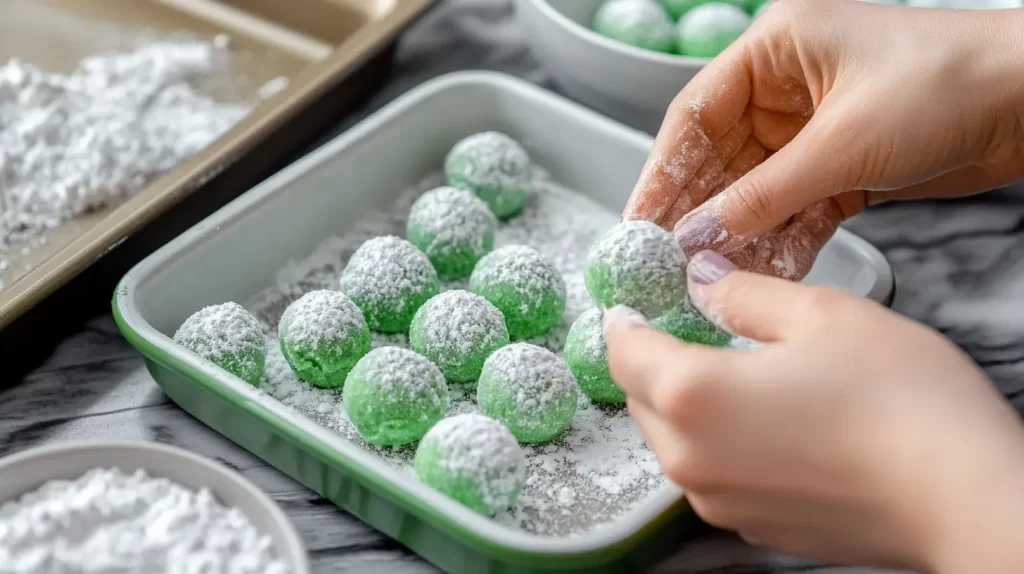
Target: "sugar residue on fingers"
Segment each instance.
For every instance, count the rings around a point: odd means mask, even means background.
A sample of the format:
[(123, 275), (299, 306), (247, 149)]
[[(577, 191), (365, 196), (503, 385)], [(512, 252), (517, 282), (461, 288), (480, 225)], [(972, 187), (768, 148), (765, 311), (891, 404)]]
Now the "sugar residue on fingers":
[(624, 219), (644, 220), (657, 222), (662, 220), (666, 214), (677, 202), (686, 200), (682, 196), (690, 182), (696, 176), (708, 157), (713, 155), (713, 143), (695, 122), (680, 130), (668, 143), (656, 143), (643, 168), (624, 212)]

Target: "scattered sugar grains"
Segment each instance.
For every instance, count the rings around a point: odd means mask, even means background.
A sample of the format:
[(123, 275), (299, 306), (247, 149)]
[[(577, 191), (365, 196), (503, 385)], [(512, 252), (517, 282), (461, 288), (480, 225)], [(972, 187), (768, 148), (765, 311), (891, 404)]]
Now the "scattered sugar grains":
[[(248, 113), (249, 103), (219, 103), (194, 87), (217, 79), (228, 60), (226, 36), (211, 42), (198, 41), (148, 42), (132, 51), (102, 53), (83, 59), (70, 75), (50, 74), (15, 58), (0, 67), (0, 272), (11, 267), (18, 253), (25, 254), (41, 244), (40, 234), (64, 221), (131, 197), (149, 182), (209, 145)], [(261, 92), (267, 96), (281, 89), (287, 78), (276, 78)]]
[(117, 469), (96, 468), (73, 480), (53, 480), (19, 499), (0, 504), (0, 572), (15, 574), (50, 572), (109, 574), (129, 572), (183, 572), (283, 574), (291, 570), (277, 556), (270, 537), (261, 533), (238, 509), (223, 507), (206, 488), (195, 492), (168, 479), (151, 477), (141, 469), (129, 475)]
[[(624, 408), (596, 406), (581, 394), (572, 426), (556, 440), (544, 445), (522, 446), (528, 460), (528, 480), (513, 510), (497, 515), (497, 521), (529, 532), (550, 535), (572, 535), (588, 532), (616, 518), (666, 483), (654, 458)], [(531, 196), (520, 215), (498, 225), (494, 248), (510, 245), (529, 245), (549, 259), (563, 276), (566, 287), (566, 309), (561, 324), (552, 331), (529, 341), (560, 354), (569, 328), (578, 316), (594, 305), (583, 284), (583, 263), (595, 238), (618, 222), (618, 215), (586, 197), (559, 186), (538, 169), (531, 186)], [(366, 240), (376, 236), (402, 234), (411, 203), (421, 194), (441, 184), (440, 174), (428, 177), (402, 195), (387, 214), (369, 215), (344, 235), (328, 238), (306, 259), (289, 265), (278, 274), (276, 284), (257, 296), (248, 306), (262, 323), (269, 338), (275, 337), (274, 328), (288, 303), (311, 289), (333, 288), (349, 256)], [(338, 390), (318, 389), (302, 382), (291, 371), (275, 345), (269, 345), (266, 372), (261, 388), (317, 423), (376, 454), (412, 477), (413, 447), (379, 448), (364, 443), (347, 419)], [(450, 385), (451, 402), (447, 415), (479, 411), (472, 385)], [(408, 345), (405, 335), (373, 333), (373, 346)], [(443, 290), (466, 288), (464, 282), (444, 283)]]

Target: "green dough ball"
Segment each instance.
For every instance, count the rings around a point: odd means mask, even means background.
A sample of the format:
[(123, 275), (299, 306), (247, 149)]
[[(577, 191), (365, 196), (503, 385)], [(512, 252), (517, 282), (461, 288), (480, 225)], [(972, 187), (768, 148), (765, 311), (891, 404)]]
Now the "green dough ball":
[(511, 245), (497, 250), (482, 258), (470, 277), (469, 290), (485, 298), (503, 313), (510, 337), (514, 339), (525, 339), (544, 334), (560, 323), (566, 304), (566, 287), (563, 279), (554, 264), (532, 248), (521, 245)]
[(491, 515), (514, 506), (526, 479), (527, 461), (515, 438), (504, 425), (494, 419), (475, 413), (465, 413), (444, 419), (433, 426), (419, 444), (414, 458), (414, 469), (419, 479), (425, 484), (447, 495), (480, 514)]
[(687, 56), (710, 58), (716, 56), (743, 34), (753, 20), (743, 9), (732, 4), (721, 2), (710, 2), (699, 6), (686, 13), (677, 24), (680, 53)]
[(719, 328), (706, 318), (694, 307), (690, 301), (686, 300), (679, 306), (650, 322), (653, 327), (686, 342), (720, 347), (728, 345), (733, 338), (729, 333)]
[(592, 400), (599, 403), (621, 404), (625, 402), (626, 396), (623, 390), (616, 385), (612, 378), (609, 370), (607, 350), (603, 334), (602, 313), (599, 309), (590, 309), (582, 314), (572, 325), (567, 336), (564, 349), (565, 360), (576, 379), (581, 390)]
[(681, 303), (686, 295), (686, 257), (671, 233), (648, 221), (627, 221), (617, 225), (601, 236), (591, 248), (584, 266), (584, 277), (587, 290), (599, 307), (607, 308), (620, 304), (629, 306), (649, 317), (657, 317)]
[(577, 383), (564, 360), (545, 348), (526, 343), (515, 343), (495, 351), (486, 361), (478, 382), (477, 401), (483, 413), (503, 422), (521, 443), (543, 443), (557, 438), (571, 425), (576, 411), (579, 391)]
[(175, 333), (173, 338), (175, 342), (254, 386), (258, 385), (264, 371), (267, 352), (266, 341), (259, 321), (237, 303), (230, 302), (204, 308), (189, 317)]
[(409, 334), (409, 342), (412, 349), (428, 358), (438, 366), (448, 381), (460, 383), (478, 380), (485, 361), (493, 352), (509, 343), (509, 336), (502, 313), (484, 298), (464, 290), (451, 290), (436, 296), (423, 305), (413, 319)]
[(349, 372), (359, 359), (369, 352), (371, 344), (370, 333), (362, 313), (352, 300), (339, 291), (320, 290), (307, 293), (289, 305), (282, 316), (278, 329), (279, 344), (284, 358), (299, 377), (315, 386), (329, 388), (343, 386)]
[[(758, 11), (763, 9), (763, 5), (769, 2), (769, 0), (745, 0), (738, 3), (745, 11), (750, 14), (754, 14), (758, 13)], [(730, 2), (732, 3), (736, 3), (738, 2)]]
[(412, 205), (407, 224), (407, 239), (425, 253), (442, 279), (457, 279), (469, 276), (479, 259), (492, 250), (497, 221), (485, 202), (469, 191), (452, 187), (440, 187), (424, 194)]
[(426, 255), (409, 242), (394, 236), (383, 236), (366, 241), (352, 255), (342, 273), (340, 281), (340, 289), (352, 299), (362, 311), (367, 324), (371, 330), (387, 333), (406, 332), (415, 313), (426, 301), (439, 292), (440, 288), (438, 276)]
[(593, 28), (599, 34), (629, 45), (658, 52), (671, 53), (676, 50), (676, 39), (672, 21), (667, 12), (654, 0), (609, 0), (600, 6), (594, 17)]
[(447, 184), (472, 191), (486, 203), (498, 218), (505, 219), (518, 213), (525, 203), (532, 176), (530, 159), (527, 153), (519, 144), (503, 133), (491, 131), (471, 135), (458, 142), (447, 155), (444, 168)]
[(754, 7), (749, 4), (756, 4), (757, 0), (658, 0), (674, 21), (678, 20), (695, 7), (714, 1), (727, 2), (750, 11)]
[(344, 388), (343, 401), (348, 417), (358, 432), (368, 443), (383, 446), (397, 446), (411, 443), (421, 438), (443, 415), (449, 404), (449, 395), (447, 385), (440, 370), (426, 358), (410, 350), (399, 347), (380, 347), (371, 351), (358, 361), (349, 375)]

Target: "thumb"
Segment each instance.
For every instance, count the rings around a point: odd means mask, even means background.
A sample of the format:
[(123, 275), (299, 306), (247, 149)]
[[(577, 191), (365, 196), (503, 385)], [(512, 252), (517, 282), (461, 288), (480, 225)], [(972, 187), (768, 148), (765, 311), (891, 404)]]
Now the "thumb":
[(701, 251), (692, 257), (687, 268), (689, 295), (694, 305), (710, 320), (720, 327), (734, 334), (764, 343), (777, 342), (787, 339), (807, 323), (807, 317), (822, 316), (827, 317), (850, 296), (838, 290), (822, 287), (804, 285), (775, 277), (740, 271), (734, 264), (715, 252)]
[[(687, 256), (708, 249), (727, 254), (766, 234), (795, 214), (815, 202), (853, 189), (860, 176), (860, 156), (852, 142), (846, 143), (853, 134), (835, 127), (836, 121), (824, 119), (820, 110), (788, 144), (741, 177), (722, 192), (679, 220), (673, 232)], [(863, 194), (844, 194), (835, 199), (845, 219), (863, 210)]]

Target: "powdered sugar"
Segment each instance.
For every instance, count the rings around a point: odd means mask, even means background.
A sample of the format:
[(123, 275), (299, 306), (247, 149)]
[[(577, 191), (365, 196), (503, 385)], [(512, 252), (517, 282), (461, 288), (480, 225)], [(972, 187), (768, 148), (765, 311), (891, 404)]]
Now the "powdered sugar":
[[(496, 250), (481, 259), (474, 270), (470, 280), (472, 285), (486, 285), (503, 284), (514, 288), (519, 296), (527, 300), (522, 304), (535, 308), (542, 305), (547, 294), (554, 293), (561, 297), (565, 297), (566, 289), (565, 281), (553, 264), (540, 254), (537, 250), (525, 245), (509, 245)], [(524, 314), (531, 309), (525, 308), (520, 311)]]
[(509, 506), (510, 494), (519, 489), (526, 479), (527, 462), (521, 448), (506, 427), (494, 419), (475, 413), (466, 413), (449, 417), (437, 423), (421, 441), (426, 444), (433, 443), (441, 454), (437, 462), (440, 467), (456, 476), (470, 477), (480, 490), (484, 503), (491, 508), (500, 510)]
[(276, 557), (271, 538), (260, 533), (238, 509), (222, 507), (206, 488), (195, 492), (167, 479), (150, 477), (143, 469), (129, 475), (117, 469), (96, 468), (76, 479), (50, 481), (37, 490), (0, 506), (0, 572), (15, 574), (47, 572), (105, 574), (119, 574), (127, 572), (184, 572), (285, 574), (291, 569)]
[(535, 418), (545, 414), (568, 396), (577, 396), (578, 387), (574, 377), (563, 360), (547, 349), (526, 343), (515, 343), (495, 351), (486, 361), (484, 369), (487, 377), (490, 381), (514, 397), (516, 408), (519, 415)]
[[(487, 187), (502, 189), (518, 189), (528, 186), (530, 173), (530, 159), (525, 149), (506, 135), (496, 131), (488, 131), (469, 136), (458, 142), (449, 153), (446, 162), (446, 169), (450, 170), (454, 165), (460, 167), (457, 174), (459, 178), (474, 186)], [(464, 157), (467, 161), (455, 161)]]
[(449, 256), (466, 247), (470, 248), (478, 259), (487, 253), (485, 239), (489, 233), (492, 237), (498, 221), (486, 204), (470, 191), (447, 186), (443, 186), (426, 193), (415, 202), (411, 208), (407, 224), (409, 228), (415, 227), (432, 236), (430, 244), (422, 247), (428, 257), (439, 256)]
[(376, 396), (388, 403), (409, 403), (426, 399), (431, 405), (447, 408), (449, 400), (447, 385), (439, 369), (424, 357), (406, 348), (394, 346), (384, 346), (372, 350), (360, 360), (361, 365), (356, 365), (360, 376), (373, 383), (378, 392)]
[(132, 51), (107, 53), (85, 58), (69, 76), (50, 74), (15, 58), (0, 68), (0, 270), (11, 265), (5, 262), (12, 242), (22, 242), (19, 252), (29, 249), (38, 234), (59, 225), (64, 221), (117, 202), (135, 194), (149, 182), (209, 145), (248, 113), (248, 104), (219, 103), (196, 90), (193, 85), (219, 71), (226, 52), (208, 42), (153, 42)]
[(612, 304), (627, 304), (648, 315), (658, 316), (680, 302), (686, 291), (685, 276), (686, 258), (674, 236), (652, 222), (644, 221), (626, 221), (612, 228), (596, 242), (587, 257), (587, 265), (596, 271), (600, 269), (602, 277), (592, 280), (591, 291), (598, 287), (610, 301), (601, 301)]
[(442, 364), (453, 361), (461, 361), (464, 356), (482, 348), (492, 348), (507, 337), (502, 313), (484, 298), (464, 290), (450, 290), (429, 300), (421, 311), (425, 317), (424, 327), (426, 350), (431, 356), (437, 357)]
[(215, 361), (225, 356), (238, 355), (254, 352), (265, 353), (266, 346), (261, 325), (254, 317), (239, 304), (232, 302), (205, 307), (191, 316), (178, 328), (173, 337), (174, 341), (205, 358)]
[[(496, 521), (529, 532), (553, 536), (571, 536), (598, 528), (626, 512), (665, 483), (654, 456), (623, 407), (595, 406), (581, 393), (572, 427), (550, 444), (521, 447), (528, 460), (529, 476), (515, 508), (497, 515)], [(616, 224), (619, 215), (583, 196), (561, 187), (536, 167), (529, 200), (519, 215), (499, 225), (495, 237), (495, 246), (528, 245), (553, 263), (566, 285), (566, 307), (561, 326), (531, 342), (560, 353), (570, 324), (594, 305), (584, 286), (582, 268), (588, 250), (598, 236)], [(360, 244), (373, 236), (403, 233), (410, 204), (422, 193), (438, 186), (442, 177), (436, 174), (427, 177), (397, 201), (387, 214), (368, 215), (343, 236), (326, 239), (308, 259), (294, 263), (280, 272), (276, 283), (257, 297), (251, 306), (271, 339), (280, 314), (290, 301), (306, 291), (334, 285), (347, 259)], [(401, 472), (412, 474), (413, 447), (383, 448), (371, 446), (359, 437), (341, 406), (341, 390), (315, 388), (297, 379), (274, 344), (269, 350), (262, 389), (317, 423), (383, 458)], [(446, 416), (479, 412), (472, 386), (450, 385), (451, 404)], [(373, 333), (373, 347), (408, 344), (404, 335)], [(463, 289), (463, 282), (443, 284), (442, 289)]]
[(305, 346), (315, 351), (322, 344), (331, 344), (338, 341), (344, 341), (367, 329), (363, 314), (357, 306), (343, 293), (327, 290), (316, 290), (305, 294), (288, 307), (282, 317), (279, 327), (280, 337), (294, 344)]
[(584, 333), (582, 349), (585, 357), (595, 363), (607, 361), (607, 349), (603, 333), (603, 312), (599, 309), (593, 308), (580, 315), (577, 321), (577, 328), (579, 332)]
[[(407, 241), (395, 236), (384, 236), (371, 239), (362, 244), (352, 255), (342, 273), (339, 284), (344, 293), (356, 300), (398, 312), (403, 312), (418, 299), (415, 295), (431, 289), (439, 280), (429, 260), (423, 253)], [(364, 305), (363, 309), (373, 329), (372, 316)]]

